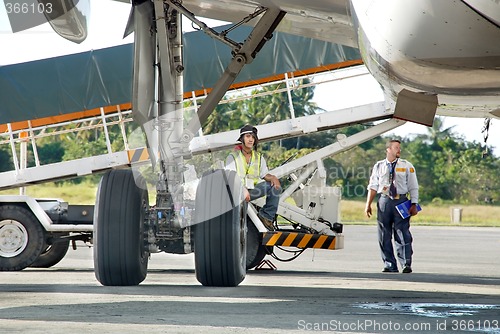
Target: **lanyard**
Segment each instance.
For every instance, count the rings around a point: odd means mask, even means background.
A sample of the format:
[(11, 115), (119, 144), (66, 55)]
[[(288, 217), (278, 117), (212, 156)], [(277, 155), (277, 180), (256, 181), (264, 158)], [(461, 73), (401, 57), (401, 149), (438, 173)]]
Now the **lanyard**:
[(252, 164), (253, 156), (254, 154), (252, 150), (252, 153), (250, 157), (250, 160), (247, 164), (246, 158), (243, 154), (244, 160), (247, 166), (245, 171), (245, 175), (248, 175), (249, 170)]

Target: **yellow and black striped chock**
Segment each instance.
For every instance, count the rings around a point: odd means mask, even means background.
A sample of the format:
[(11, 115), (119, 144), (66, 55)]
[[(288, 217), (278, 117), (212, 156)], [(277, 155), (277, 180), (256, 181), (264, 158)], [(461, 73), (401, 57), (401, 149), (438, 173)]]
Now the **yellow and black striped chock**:
[(342, 246), (337, 244), (336, 236), (332, 236), (319, 234), (301, 233), (295, 232), (273, 231), (263, 233), (263, 237), (262, 244), (266, 246), (283, 246), (287, 247), (310, 248), (330, 249), (331, 250), (342, 248)]

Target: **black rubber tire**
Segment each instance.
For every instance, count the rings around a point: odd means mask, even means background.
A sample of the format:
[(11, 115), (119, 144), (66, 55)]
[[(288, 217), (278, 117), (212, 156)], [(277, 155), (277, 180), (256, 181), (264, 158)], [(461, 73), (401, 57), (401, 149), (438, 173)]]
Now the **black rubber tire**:
[(68, 233), (60, 233), (53, 236), (52, 238), (56, 240), (56, 241), (50, 244), (49, 245), (46, 241), (44, 249), (40, 255), (30, 267), (37, 268), (49, 268), (55, 265), (61, 261), (64, 257), (69, 249), (70, 241), (69, 239), (58, 240), (55, 238), (68, 236)]
[(135, 178), (131, 170), (112, 170), (106, 173), (101, 179), (97, 193), (94, 221), (94, 260), (95, 276), (100, 283), (106, 286), (129, 286), (138, 285), (146, 278), (149, 254), (147, 247), (144, 226), (145, 215), (148, 208), (148, 194), (145, 181), (140, 175)]
[(262, 245), (262, 237), (258, 230), (252, 222), (247, 218), (247, 236), (246, 269), (249, 270), (253, 268), (259, 264), (264, 258), (268, 253), (267, 247)]
[(197, 189), (195, 208), (196, 219), (194, 248), (195, 252), (195, 262), (196, 276), (201, 285), (208, 286), (235, 287), (244, 280), (246, 273), (246, 211), (247, 205), (242, 196), (242, 184), (234, 171), (216, 170), (203, 176)]
[(33, 264), (40, 255), (44, 248), (45, 232), (40, 223), (32, 212), (20, 206), (12, 205), (0, 206), (0, 242), (11, 241), (18, 244), (11, 249), (12, 243), (0, 246), (0, 271), (16, 271), (21, 270)]

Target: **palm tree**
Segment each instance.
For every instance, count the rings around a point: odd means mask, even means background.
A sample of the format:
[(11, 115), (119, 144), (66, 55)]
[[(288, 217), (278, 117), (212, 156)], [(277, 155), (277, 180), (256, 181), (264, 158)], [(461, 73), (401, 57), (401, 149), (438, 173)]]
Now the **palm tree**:
[(241, 112), (242, 104), (240, 100), (235, 102), (224, 103), (218, 105), (208, 118), (206, 122), (203, 126), (203, 134), (212, 134), (216, 133), (230, 130), (240, 128), (243, 124), (241, 120)]
[[(242, 116), (246, 123), (263, 124), (285, 120), (291, 118), (291, 108), (289, 102), (288, 96), (286, 91), (279, 91), (285, 87), (285, 83), (280, 83), (267, 86), (261, 89), (252, 91), (254, 95), (268, 92), (270, 94), (254, 98), (248, 100), (246, 112)], [(317, 105), (311, 101), (314, 94), (314, 87), (306, 87), (302, 88), (291, 90), (292, 102), (295, 116), (297, 117), (314, 114), (318, 109)], [(303, 79), (296, 82), (298, 86), (309, 83), (308, 79)]]
[(427, 127), (428, 134), (423, 137), (428, 140), (429, 140), (433, 149), (439, 149), (439, 142), (446, 139), (454, 137), (453, 129), (455, 128), (455, 125), (444, 129), (444, 117), (439, 117), (439, 116), (435, 118), (432, 127)]

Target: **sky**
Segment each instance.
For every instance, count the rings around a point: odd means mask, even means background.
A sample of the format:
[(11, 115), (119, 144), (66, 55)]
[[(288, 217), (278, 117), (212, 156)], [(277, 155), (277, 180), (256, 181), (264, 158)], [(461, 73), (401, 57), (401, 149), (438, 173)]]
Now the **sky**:
[[(327, 111), (350, 107), (354, 105), (361, 105), (373, 102), (383, 101), (384, 97), (383, 92), (376, 80), (371, 75), (367, 75), (359, 78), (348, 79), (327, 84), (316, 85), (314, 101), (321, 107)], [(458, 135), (463, 137), (468, 141), (484, 144), (484, 139), (482, 131), (484, 124), (484, 118), (444, 117), (444, 128), (453, 127), (452, 131)], [(411, 137), (417, 134), (428, 134), (428, 127), (423, 125), (409, 122), (388, 133), (403, 137), (409, 136)], [(500, 156), (500, 120), (492, 120), (490, 126), (487, 144), (494, 147), (493, 152), (496, 156)]]
[[(71, 43), (57, 35), (47, 23), (31, 29), (13, 34), (10, 27), (5, 7), (0, 3), (0, 66), (9, 64), (17, 63), (98, 49), (120, 44), (133, 43), (133, 38), (132, 34), (123, 40), (123, 32), (129, 15), (130, 5), (125, 3), (108, 0), (91, 0), (90, 6), (91, 10), (89, 33), (87, 39), (80, 44)], [(382, 92), (379, 86), (370, 75), (363, 78), (345, 80), (316, 86), (314, 102), (320, 107), (328, 111), (371, 102), (383, 100)], [(484, 124), (484, 119), (446, 117), (444, 121), (444, 127), (454, 126), (453, 130), (467, 140), (483, 143), (483, 135), (481, 131)], [(500, 157), (500, 120), (493, 120), (490, 127), (489, 138), (487, 144), (494, 147), (494, 154)], [(401, 136), (416, 134), (427, 133), (427, 127), (409, 122), (389, 133)], [(184, 28), (190, 29), (190, 24), (184, 24)]]

